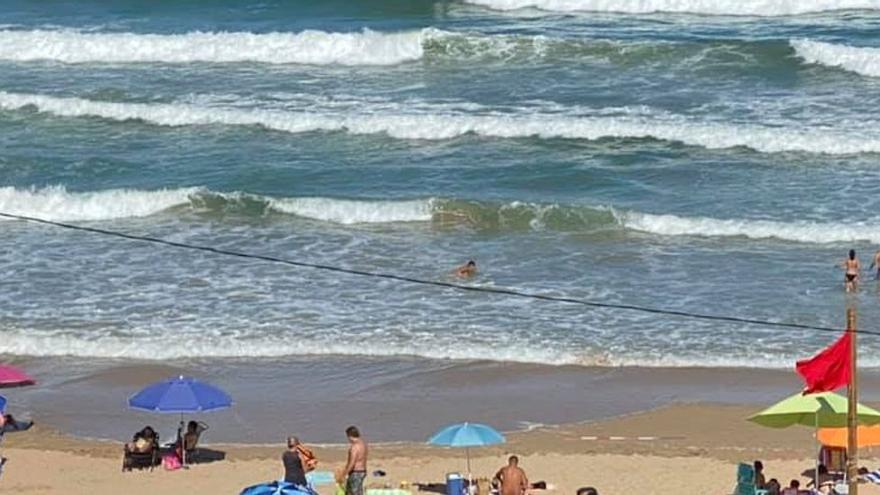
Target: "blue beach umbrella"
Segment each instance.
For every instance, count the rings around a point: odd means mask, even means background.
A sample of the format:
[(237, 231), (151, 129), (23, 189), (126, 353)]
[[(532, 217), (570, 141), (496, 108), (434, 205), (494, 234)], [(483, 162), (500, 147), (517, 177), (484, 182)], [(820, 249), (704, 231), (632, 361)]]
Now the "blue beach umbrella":
[(465, 448), (466, 452), (468, 473), (470, 473), (469, 447), (487, 446), (505, 443), (506, 439), (500, 432), (489, 426), (483, 424), (466, 422), (447, 426), (436, 433), (429, 439), (428, 443), (432, 445), (461, 448)]
[(5, 408), (7, 403), (7, 399), (5, 397), (1, 396), (0, 397), (0, 414), (4, 413), (5, 412)]
[(223, 390), (213, 385), (188, 377), (180, 376), (180, 377), (161, 381), (148, 386), (130, 397), (128, 401), (129, 408), (159, 413), (184, 413), (207, 412), (228, 408), (232, 405), (231, 397)]
[(275, 481), (273, 482), (260, 484), (248, 487), (241, 491), (239, 495), (317, 495), (312, 491), (305, 487), (301, 487), (294, 484), (283, 481)]
[(165, 380), (149, 385), (129, 398), (128, 403), (130, 408), (158, 413), (180, 414), (181, 424), (181, 435), (183, 426), (183, 415), (187, 413), (208, 412), (229, 408), (232, 404), (232, 399), (225, 391), (213, 385), (189, 377), (179, 376), (180, 377)]

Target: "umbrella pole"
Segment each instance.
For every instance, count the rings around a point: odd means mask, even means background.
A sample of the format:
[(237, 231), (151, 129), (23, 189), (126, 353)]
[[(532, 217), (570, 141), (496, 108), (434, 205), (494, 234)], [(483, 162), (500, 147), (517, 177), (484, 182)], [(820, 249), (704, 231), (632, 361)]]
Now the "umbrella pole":
[[(818, 480), (818, 471), (820, 462), (818, 452), (817, 452), (815, 456), (814, 479), (814, 489), (818, 491), (819, 487)], [(818, 437), (819, 427), (819, 411), (817, 410), (814, 417), (815, 423), (815, 434), (816, 442), (817, 446), (820, 446), (819, 452), (821, 452), (821, 444)]]
[(180, 418), (180, 423), (178, 433), (180, 445), (181, 453), (181, 465), (185, 467), (186, 465), (186, 458), (185, 439), (184, 422), (183, 413), (181, 413)]
[(472, 478), (470, 461), (469, 452), (469, 447), (466, 447), (466, 457), (467, 461), (468, 477), (468, 481), (467, 494), (469, 495), (473, 492), (471, 492)]
[(848, 385), (848, 434), (846, 471), (849, 495), (858, 495), (858, 421), (857, 416), (858, 394), (857, 363), (858, 350), (857, 345), (856, 318), (856, 309), (850, 306), (847, 310), (847, 330), (850, 336), (850, 381)]

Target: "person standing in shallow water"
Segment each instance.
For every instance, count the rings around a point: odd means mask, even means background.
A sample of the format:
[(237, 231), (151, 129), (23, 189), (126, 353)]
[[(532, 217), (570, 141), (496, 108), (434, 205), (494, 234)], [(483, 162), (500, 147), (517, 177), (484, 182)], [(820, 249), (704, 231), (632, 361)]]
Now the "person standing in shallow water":
[(869, 268), (873, 270), (876, 266), (875, 280), (880, 281), (880, 250), (877, 250), (874, 255), (872, 262)]
[(851, 249), (848, 258), (843, 262), (842, 266), (845, 271), (845, 288), (846, 292), (853, 292), (858, 289), (858, 285), (860, 270), (860, 265), (859, 261), (856, 257), (856, 251)]
[(347, 463), (344, 471), (347, 478), (345, 489), (345, 495), (364, 495), (363, 485), (367, 472), (367, 463), (368, 447), (366, 443), (362, 438), (358, 428), (354, 426), (349, 426), (346, 430), (346, 435), (350, 444)]

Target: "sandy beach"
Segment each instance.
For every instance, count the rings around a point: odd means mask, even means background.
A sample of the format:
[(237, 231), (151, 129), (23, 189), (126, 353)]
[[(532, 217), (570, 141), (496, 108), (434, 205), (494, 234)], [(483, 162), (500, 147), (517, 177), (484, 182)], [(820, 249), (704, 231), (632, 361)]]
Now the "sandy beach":
[[(472, 451), (473, 475), (490, 477), (509, 454), (517, 454), (532, 481), (545, 480), (552, 488), (538, 493), (571, 495), (581, 486), (595, 486), (604, 494), (643, 493), (681, 493), (730, 494), (733, 489), (736, 462), (760, 459), (765, 462), (767, 477), (786, 483), (793, 478), (808, 482), (802, 473), (812, 465), (811, 454), (815, 451), (810, 430), (799, 428), (780, 430), (765, 429), (747, 422), (743, 419), (755, 411), (755, 407), (700, 404), (677, 404), (647, 412), (633, 414), (599, 422), (562, 425), (509, 434), (506, 445)], [(196, 465), (185, 471), (168, 472), (161, 470), (127, 473), (120, 472), (121, 443), (78, 439), (39, 426), (30, 432), (9, 436), (2, 451), (9, 460), (0, 487), (0, 493), (29, 495), (82, 493), (99, 495), (125, 492), (132, 495), (162, 493), (237, 493), (245, 486), (278, 478), (282, 473), (279, 459), (282, 445), (208, 444), (205, 448), (226, 453), (224, 460)], [(372, 486), (397, 486), (401, 483), (442, 483), (446, 473), (464, 471), (464, 452), (412, 443), (375, 443), (369, 468), (385, 470), (387, 477), (369, 479)], [(344, 446), (317, 446), (321, 469), (331, 469), (344, 461)], [(876, 468), (878, 451), (865, 450), (860, 464)], [(862, 494), (880, 493), (877, 487), (864, 484)], [(321, 494), (332, 493), (330, 487), (320, 487)]]

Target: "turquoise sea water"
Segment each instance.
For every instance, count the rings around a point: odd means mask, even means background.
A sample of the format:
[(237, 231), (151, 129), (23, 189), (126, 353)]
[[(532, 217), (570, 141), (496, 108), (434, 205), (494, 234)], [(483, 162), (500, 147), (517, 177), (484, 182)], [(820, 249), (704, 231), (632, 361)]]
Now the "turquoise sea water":
[[(880, 296), (872, 280), (852, 299), (843, 295), (839, 262), (853, 246), (866, 266), (880, 236), (880, 1), (796, 2), (721, 1), (477, 0), (472, 3), (416, 1), (332, 2), (33, 2), (5, 0), (0, 8), (0, 211), (312, 262), (447, 281), (450, 268), (473, 257), (483, 270), (471, 283), (610, 302), (840, 327), (847, 301), (859, 304), (861, 328), (876, 330)], [(666, 318), (427, 288), (172, 250), (37, 225), (0, 221), (0, 354), (161, 360), (195, 355), (217, 359), (317, 355), (411, 356), (594, 365), (785, 367), (828, 342), (833, 335)], [(863, 364), (880, 367), (880, 339), (864, 338)]]

